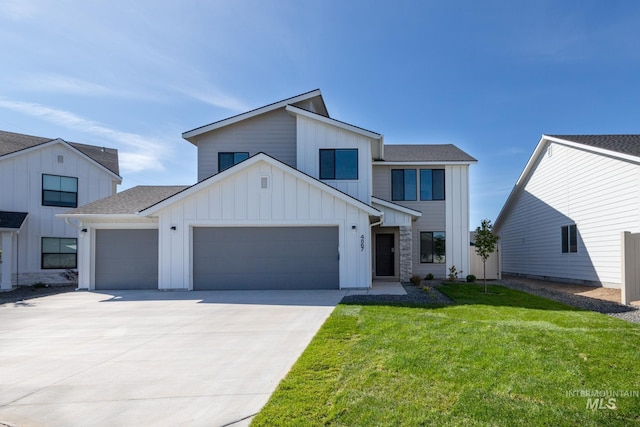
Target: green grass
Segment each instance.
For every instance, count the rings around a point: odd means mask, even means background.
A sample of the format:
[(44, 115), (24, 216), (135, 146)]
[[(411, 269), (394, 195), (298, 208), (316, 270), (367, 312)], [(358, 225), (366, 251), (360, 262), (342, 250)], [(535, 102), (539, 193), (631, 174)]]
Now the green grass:
[(640, 392), (640, 326), (599, 314), (575, 309), (549, 300), (498, 286), (489, 286), (489, 294), (484, 294), (482, 285), (456, 284), (443, 289), (457, 304), (444, 307), (414, 307), (371, 305), (339, 305), (326, 322), (263, 409), (255, 418), (252, 425), (418, 426), (422, 425), (497, 426), (563, 426), (640, 425), (640, 397), (617, 397), (615, 403), (616, 409), (587, 409), (587, 397), (576, 396), (574, 390), (615, 390)]

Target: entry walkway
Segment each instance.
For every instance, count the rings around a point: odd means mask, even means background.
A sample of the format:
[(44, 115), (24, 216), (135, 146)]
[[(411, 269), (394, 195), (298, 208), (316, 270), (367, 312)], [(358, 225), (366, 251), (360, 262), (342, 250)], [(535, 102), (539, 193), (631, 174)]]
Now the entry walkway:
[(368, 289), (348, 290), (346, 295), (406, 295), (406, 291), (400, 282), (373, 281), (373, 285), (372, 288)]

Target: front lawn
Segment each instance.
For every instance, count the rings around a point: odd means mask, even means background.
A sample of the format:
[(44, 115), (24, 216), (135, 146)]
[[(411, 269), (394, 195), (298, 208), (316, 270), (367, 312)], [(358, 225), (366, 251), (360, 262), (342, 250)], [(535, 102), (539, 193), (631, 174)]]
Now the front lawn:
[[(489, 286), (490, 294), (484, 294), (482, 285), (447, 285), (442, 290), (457, 304), (443, 307), (413, 307), (385, 305), (339, 305), (318, 333), (263, 409), (255, 418), (252, 425), (289, 425), (293, 426), (320, 425), (367, 426), (380, 425), (486, 425), (561, 426), (640, 425), (640, 326), (596, 313), (577, 310), (556, 302), (499, 286)], [(618, 393), (618, 397), (587, 397), (595, 392)]]

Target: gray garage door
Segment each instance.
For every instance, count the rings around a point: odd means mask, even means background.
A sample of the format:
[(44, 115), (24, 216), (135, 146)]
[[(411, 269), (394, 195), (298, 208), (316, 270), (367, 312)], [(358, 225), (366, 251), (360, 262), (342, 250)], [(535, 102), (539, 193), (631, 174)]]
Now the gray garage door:
[(147, 289), (158, 289), (158, 230), (148, 229), (140, 229), (138, 230), (96, 230), (95, 273), (95, 289), (100, 290)]
[(339, 289), (338, 227), (220, 227), (218, 228), (193, 228), (193, 282), (195, 290), (228, 289)]

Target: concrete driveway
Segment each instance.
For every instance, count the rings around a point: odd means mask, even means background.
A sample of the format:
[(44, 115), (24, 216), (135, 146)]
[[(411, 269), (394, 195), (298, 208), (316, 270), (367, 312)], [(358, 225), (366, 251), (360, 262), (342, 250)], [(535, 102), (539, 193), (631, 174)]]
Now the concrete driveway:
[(44, 297), (0, 306), (0, 425), (33, 426), (127, 426), (134, 425), (175, 426), (179, 425), (202, 426), (248, 425), (252, 416), (259, 411), (345, 292), (330, 291), (258, 291), (168, 292), (151, 291), (75, 292)]

